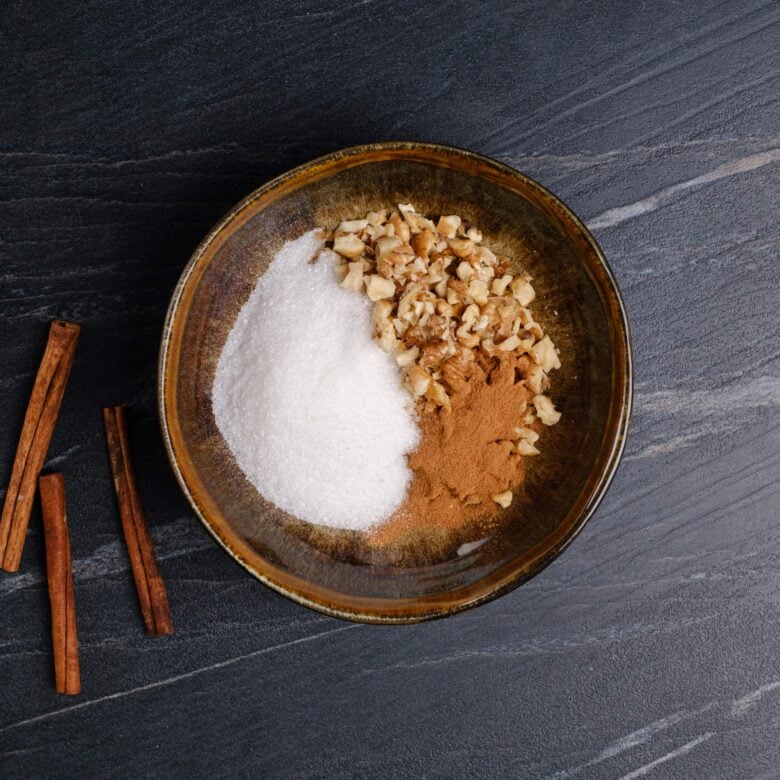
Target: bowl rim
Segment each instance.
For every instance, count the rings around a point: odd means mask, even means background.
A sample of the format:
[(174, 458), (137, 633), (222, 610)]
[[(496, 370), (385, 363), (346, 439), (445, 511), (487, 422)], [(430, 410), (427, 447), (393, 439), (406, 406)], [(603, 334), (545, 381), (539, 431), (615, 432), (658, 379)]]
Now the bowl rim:
[[(563, 201), (534, 179), (507, 165), (484, 155), (447, 144), (407, 141), (386, 141), (348, 147), (316, 158), (279, 175), (252, 191), (224, 215), (199, 243), (184, 268), (173, 292), (164, 323), (158, 365), (157, 387), (159, 416), (167, 456), (181, 489), (199, 520), (222, 548), (251, 574), (270, 588), (302, 605), (334, 617), (362, 623), (404, 624), (445, 617), (490, 601), (512, 590), (535, 576), (560, 555), (579, 534), (597, 509), (613, 480), (625, 448), (633, 411), (634, 371), (631, 337), (626, 307), (612, 271), (600, 246), (585, 225)], [(326, 589), (331, 599), (310, 598), (273, 578), (275, 567), (255, 552), (266, 570), (244, 557), (213, 526), (193, 495), (177, 459), (166, 400), (167, 378), (172, 338), (182, 297), (194, 272), (207, 250), (241, 214), (260, 198), (299, 182), (303, 184), (313, 176), (322, 179), (337, 162), (350, 161), (349, 167), (382, 160), (414, 160), (441, 166), (443, 156), (462, 158), (479, 165), (483, 170), (474, 174), (484, 179), (484, 169), (492, 170), (504, 186), (522, 196), (522, 188), (531, 188), (591, 246), (595, 267), (586, 266), (586, 270), (598, 292), (608, 322), (613, 353), (612, 378), (613, 395), (607, 420), (611, 421), (617, 416), (612, 436), (603, 440), (597, 456), (601, 463), (595, 478), (587, 482), (578, 500), (585, 498), (582, 507), (564, 534), (551, 545), (543, 545), (550, 535), (534, 546), (545, 548), (538, 558), (523, 566), (513, 559), (496, 571), (507, 570), (488, 589), (471, 598), (441, 603), (416, 599), (397, 600), (406, 608), (387, 612), (387, 599), (379, 599), (385, 606), (356, 608), (339, 602), (340, 592)]]

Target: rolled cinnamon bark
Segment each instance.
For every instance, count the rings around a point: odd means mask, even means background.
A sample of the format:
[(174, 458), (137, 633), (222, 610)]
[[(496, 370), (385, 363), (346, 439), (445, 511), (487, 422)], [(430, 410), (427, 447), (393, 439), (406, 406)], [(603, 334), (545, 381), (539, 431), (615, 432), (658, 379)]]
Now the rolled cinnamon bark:
[(64, 479), (60, 472), (40, 477), (39, 484), (45, 539), (48, 588), (51, 608), (52, 639), (56, 689), (58, 693), (71, 695), (80, 693), (80, 675), (72, 571), (72, 564), (66, 513)]

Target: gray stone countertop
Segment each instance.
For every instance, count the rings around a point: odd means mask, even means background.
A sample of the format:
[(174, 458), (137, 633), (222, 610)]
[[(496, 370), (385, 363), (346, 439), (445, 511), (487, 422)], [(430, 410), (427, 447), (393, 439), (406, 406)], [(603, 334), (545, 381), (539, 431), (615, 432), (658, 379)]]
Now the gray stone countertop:
[[(85, 329), (47, 465), (66, 472), (84, 693), (71, 699), (54, 694), (40, 519), (34, 513), (20, 574), (0, 576), (0, 776), (36, 777), (753, 778), (780, 778), (780, 165), (780, 8), (776, 2), (435, 2), (237, 2), (145, 3), (108, 0), (91, 4), (7, 2), (0, 11), (0, 365), (0, 485), (5, 485), (48, 322), (58, 316), (80, 321)], [(267, 179), (320, 154), (352, 144), (385, 139), (440, 140), (488, 154), (528, 173), (562, 197), (591, 227), (615, 271), (630, 313), (637, 367), (634, 424), (623, 463), (605, 501), (575, 543), (539, 577), (495, 602), (447, 620), (406, 627), (371, 627), (332, 620), (286, 600), (257, 583), (216, 546), (191, 513), (167, 465), (156, 416), (154, 371), (167, 301), (187, 257), (211, 225), (235, 202)], [(112, 493), (99, 408), (118, 401), (130, 405), (141, 487), (174, 613), (176, 635), (155, 641), (144, 636)]]

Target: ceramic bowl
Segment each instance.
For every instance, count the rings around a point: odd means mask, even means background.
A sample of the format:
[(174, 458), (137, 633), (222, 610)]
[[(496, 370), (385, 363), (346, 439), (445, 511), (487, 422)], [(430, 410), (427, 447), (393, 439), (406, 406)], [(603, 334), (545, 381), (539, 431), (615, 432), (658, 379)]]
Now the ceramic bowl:
[[(380, 143), (336, 152), (290, 171), (253, 192), (227, 214), (200, 244), (186, 267), (173, 296), (165, 326), (160, 360), (159, 397), (164, 437), (174, 471), (195, 512), (218, 542), (245, 568), (268, 586), (304, 605), (338, 617), (377, 623), (411, 622), (453, 614), (503, 594), (538, 573), (568, 545), (591, 516), (611, 482), (623, 450), (631, 412), (632, 364), (627, 316), (613, 277), (599, 246), (573, 212), (541, 185), (503, 164), (465, 150), (422, 143)], [(330, 226), (400, 202), (411, 202), (423, 214), (457, 213), (482, 228), (487, 246), (514, 257), (532, 275), (537, 295), (534, 312), (561, 351), (562, 369), (553, 373), (550, 394), (563, 415), (560, 424), (544, 431), (540, 455), (531, 460), (522, 494), (492, 532), (468, 531), (457, 536), (426, 534), (385, 549), (368, 546), (363, 534), (332, 530), (300, 522), (264, 500), (242, 474), (215, 425), (210, 395), (218, 357), (237, 315), (275, 253), (287, 241), (316, 226)]]

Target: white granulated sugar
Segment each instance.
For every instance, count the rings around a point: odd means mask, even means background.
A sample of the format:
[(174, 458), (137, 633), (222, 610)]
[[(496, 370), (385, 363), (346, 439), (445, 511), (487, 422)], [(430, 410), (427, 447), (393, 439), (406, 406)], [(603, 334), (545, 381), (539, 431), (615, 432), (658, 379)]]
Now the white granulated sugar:
[(342, 529), (365, 530), (389, 517), (403, 500), (412, 476), (405, 457), (420, 440), (414, 410), (393, 358), (382, 351), (371, 336), (371, 304), (366, 296), (341, 289), (334, 271), (335, 255), (325, 250), (315, 264), (309, 262), (324, 246), (313, 230), (288, 243), (277, 254), (239, 314), (218, 362), (212, 397), (217, 425), (245, 475), (262, 495), (283, 510), (303, 520)]

